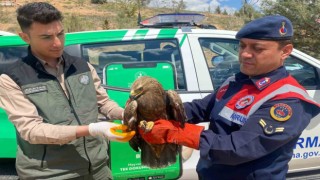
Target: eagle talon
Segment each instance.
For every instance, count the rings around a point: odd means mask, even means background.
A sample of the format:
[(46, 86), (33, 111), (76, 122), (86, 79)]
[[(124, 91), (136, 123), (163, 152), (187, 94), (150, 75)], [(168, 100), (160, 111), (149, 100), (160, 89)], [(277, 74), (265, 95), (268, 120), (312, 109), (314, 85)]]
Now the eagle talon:
[(147, 122), (145, 120), (141, 120), (139, 124), (139, 128), (143, 130), (144, 132), (146, 130), (146, 126)]
[(154, 122), (148, 122), (144, 120), (142, 120), (141, 122), (140, 120), (139, 127), (146, 133), (151, 131), (154, 125)]
[(150, 132), (152, 129), (154, 125), (154, 122), (150, 122), (152, 121), (148, 122), (147, 123), (145, 132)]

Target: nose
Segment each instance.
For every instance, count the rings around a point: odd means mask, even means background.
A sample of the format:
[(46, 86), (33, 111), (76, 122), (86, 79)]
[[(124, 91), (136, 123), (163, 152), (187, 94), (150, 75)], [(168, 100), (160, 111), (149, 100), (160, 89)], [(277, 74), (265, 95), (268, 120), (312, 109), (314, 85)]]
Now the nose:
[(253, 56), (251, 52), (246, 49), (242, 49), (241, 51), (240, 49), (239, 55), (243, 58), (252, 58), (252, 56)]
[(62, 43), (62, 39), (58, 38), (60, 37), (54, 36), (53, 42), (53, 46), (56, 47), (61, 47)]

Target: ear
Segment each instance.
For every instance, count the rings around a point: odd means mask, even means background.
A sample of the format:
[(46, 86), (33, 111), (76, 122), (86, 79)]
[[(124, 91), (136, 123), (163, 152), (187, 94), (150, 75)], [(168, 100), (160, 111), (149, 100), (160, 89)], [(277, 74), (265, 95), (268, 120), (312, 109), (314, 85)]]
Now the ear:
[(288, 44), (286, 45), (282, 48), (282, 52), (281, 59), (284, 60), (290, 55), (293, 50), (293, 45), (292, 44)]
[(30, 38), (28, 34), (23, 32), (20, 32), (19, 35), (23, 41), (24, 41), (28, 44), (30, 44)]

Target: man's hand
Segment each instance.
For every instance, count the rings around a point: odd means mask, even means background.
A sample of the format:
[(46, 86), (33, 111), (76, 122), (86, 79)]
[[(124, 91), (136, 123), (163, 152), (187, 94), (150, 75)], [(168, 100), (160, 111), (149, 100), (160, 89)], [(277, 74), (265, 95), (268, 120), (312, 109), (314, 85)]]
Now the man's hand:
[(127, 127), (127, 126), (110, 122), (96, 122), (98, 123), (93, 123), (89, 124), (89, 132), (91, 136), (101, 136), (110, 140), (111, 141), (123, 142), (127, 142), (135, 135), (135, 131), (127, 132), (126, 133)]
[(150, 132), (145, 132), (142, 127), (141, 129), (139, 126), (139, 132), (144, 140), (149, 143), (152, 144), (157, 144), (172, 143), (182, 145), (196, 149), (199, 149), (200, 135), (204, 128), (203, 126), (199, 126), (187, 123), (185, 123), (185, 127), (183, 128), (180, 127), (180, 123), (175, 121), (169, 120), (156, 120), (153, 127)]

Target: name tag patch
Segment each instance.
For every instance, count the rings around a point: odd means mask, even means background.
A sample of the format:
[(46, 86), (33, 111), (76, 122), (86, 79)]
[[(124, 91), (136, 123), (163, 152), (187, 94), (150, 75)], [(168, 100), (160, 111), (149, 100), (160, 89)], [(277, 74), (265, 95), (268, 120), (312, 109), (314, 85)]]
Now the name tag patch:
[(226, 106), (220, 111), (219, 115), (227, 120), (240, 125), (244, 125), (247, 122), (248, 116), (239, 112), (234, 111), (233, 109), (229, 108)]
[(246, 123), (247, 119), (247, 117), (239, 113), (233, 112), (231, 116), (230, 117), (231, 121), (240, 125), (244, 125)]
[(40, 86), (32, 87), (24, 89), (23, 93), (27, 95), (30, 94), (37, 93), (47, 91), (47, 87), (46, 85), (42, 85)]

